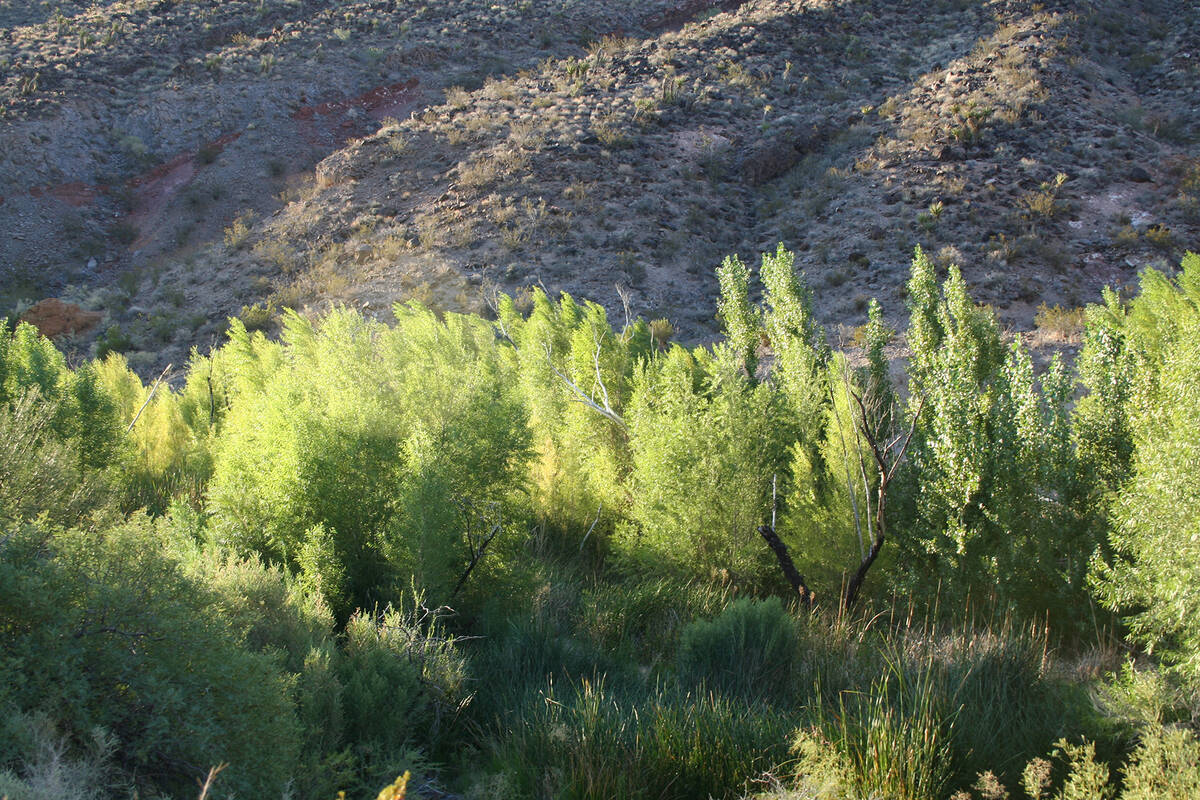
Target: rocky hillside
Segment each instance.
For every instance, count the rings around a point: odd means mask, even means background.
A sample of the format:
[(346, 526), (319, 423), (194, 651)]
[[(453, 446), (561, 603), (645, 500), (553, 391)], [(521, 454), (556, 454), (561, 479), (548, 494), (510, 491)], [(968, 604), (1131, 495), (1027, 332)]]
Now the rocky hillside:
[[(1182, 249), (1200, 246), (1200, 137), (1193, 111), (1200, 101), (1200, 10), (1187, 0), (1025, 2), (1021, 0), (754, 0), (746, 3), (529, 0), (520, 3), (287, 0), (216, 2), (0, 3), (0, 230), (6, 303), (60, 294), (106, 316), (104, 346), (143, 352), (134, 363), (166, 362), (214, 339), (229, 313), (266, 326), (275, 309), (349, 302), (386, 314), (392, 302), (413, 297), (451, 308), (483, 309), (489, 292), (542, 284), (671, 321), (688, 337), (713, 331), (716, 262), (731, 252), (750, 259), (781, 241), (797, 252), (826, 322), (849, 332), (875, 295), (892, 316), (903, 310), (902, 286), (913, 244), (962, 267), (978, 295), (1017, 328), (1030, 329), (1041, 304), (1069, 309), (1095, 299), (1101, 286), (1126, 284), (1147, 263), (1175, 264)], [(1052, 335), (1071, 336), (1069, 313), (1039, 317)]]

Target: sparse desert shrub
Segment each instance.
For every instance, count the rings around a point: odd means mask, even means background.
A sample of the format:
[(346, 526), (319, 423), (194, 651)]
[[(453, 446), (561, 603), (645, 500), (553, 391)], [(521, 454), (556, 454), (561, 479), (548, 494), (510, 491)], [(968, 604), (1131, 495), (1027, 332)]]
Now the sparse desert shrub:
[(649, 323), (651, 335), (658, 346), (660, 350), (664, 350), (675, 333), (675, 326), (667, 319), (661, 318), (653, 320)]
[(232, 250), (240, 250), (247, 246), (249, 237), (251, 231), (250, 226), (253, 220), (253, 213), (245, 212), (237, 217), (224, 231), (224, 240), (226, 247)]
[(265, 303), (256, 303), (252, 305), (243, 305), (239, 317), (246, 330), (251, 332), (263, 330), (269, 327), (277, 315), (277, 310), (273, 302), (269, 301)]
[(1021, 196), (1019, 202), (1027, 219), (1032, 223), (1041, 220), (1050, 220), (1057, 216), (1066, 209), (1066, 205), (1058, 196), (1062, 187), (1068, 179), (1067, 174), (1059, 172), (1052, 181), (1043, 182), (1036, 191), (1030, 191)]
[(1084, 331), (1086, 320), (1086, 313), (1084, 308), (1064, 308), (1058, 305), (1050, 307), (1043, 302), (1036, 312), (1034, 322), (1037, 328), (1061, 341), (1072, 342), (1079, 341)]
[(993, 108), (977, 105), (976, 101), (971, 101), (966, 105), (955, 105), (950, 108), (951, 120), (951, 126), (948, 133), (951, 140), (969, 146), (978, 143), (984, 134), (985, 127), (994, 112)]

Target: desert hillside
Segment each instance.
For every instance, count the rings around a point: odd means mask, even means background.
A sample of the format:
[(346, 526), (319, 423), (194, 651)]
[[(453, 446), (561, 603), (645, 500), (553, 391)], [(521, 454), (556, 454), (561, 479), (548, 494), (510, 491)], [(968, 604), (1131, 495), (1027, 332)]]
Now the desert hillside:
[(1200, 796), (1200, 2), (1189, 0), (0, 0), (0, 800), (697, 800), (1197, 800)]
[(780, 242), (796, 251), (826, 325), (859, 326), (872, 296), (892, 318), (903, 312), (902, 284), (913, 246), (920, 243), (943, 266), (958, 262), (977, 295), (1016, 328), (1030, 330), (1041, 304), (1068, 310), (1094, 300), (1105, 285), (1125, 286), (1145, 264), (1171, 265), (1200, 238), (1200, 162), (1193, 110), (1200, 95), (1200, 10), (1184, 0), (1116, 2), (832, 2), (765, 0), (744, 3), (527, 0), (521, 3), (280, 0), (216, 3), (138, 2), (0, 4), (0, 270), (5, 310), (21, 312), (45, 297), (61, 297), (91, 312), (71, 346), (123, 350), (146, 369), (219, 339), (230, 314), (267, 327), (278, 310), (349, 303), (386, 317), (393, 302), (415, 297), (440, 307), (479, 310), (493, 293), (538, 285), (596, 299), (612, 310), (670, 319), (687, 339), (714, 331), (715, 265), (729, 253), (751, 260)]

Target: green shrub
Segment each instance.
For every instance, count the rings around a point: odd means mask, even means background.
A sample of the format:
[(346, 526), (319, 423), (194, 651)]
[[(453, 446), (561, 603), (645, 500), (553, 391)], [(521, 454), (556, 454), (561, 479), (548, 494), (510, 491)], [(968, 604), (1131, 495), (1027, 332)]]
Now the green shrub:
[[(1191, 730), (1178, 727), (1151, 726), (1144, 731), (1140, 740), (1123, 765), (1114, 771), (1106, 762), (1097, 759), (1095, 744), (1087, 741), (1075, 743), (1062, 739), (1055, 743), (1049, 759), (1037, 758), (1028, 763), (1022, 775), (1021, 786), (1032, 800), (1188, 800), (1200, 796), (1200, 746)], [(985, 800), (1008, 797), (1006, 785), (989, 772), (982, 774), (975, 786)], [(953, 800), (972, 800), (972, 793), (964, 791), (956, 794)]]
[(127, 332), (123, 331), (120, 326), (114, 324), (109, 326), (99, 338), (96, 344), (96, 359), (101, 360), (113, 353), (122, 353), (132, 349), (134, 345), (133, 341)]
[(0, 736), (9, 746), (1, 749), (12, 751), (7, 755), (0, 751), (0, 762), (16, 765), (14, 769), (0, 768), (0, 796), (12, 800), (59, 800), (65, 796), (82, 800), (106, 800), (112, 788), (113, 777), (110, 763), (116, 743), (111, 735), (99, 728), (93, 729), (84, 748), (73, 750), (70, 744), (45, 715), (14, 713), (0, 725)]
[(1031, 356), (1018, 339), (1006, 351), (994, 313), (973, 303), (958, 268), (952, 266), (944, 286), (938, 287), (931, 261), (918, 248), (909, 284), (910, 346), (908, 415), (915, 428), (908, 459), (897, 479), (892, 529), (896, 531), (907, 587), (913, 595), (935, 596), (957, 608), (969, 598), (1032, 616), (1052, 612), (1061, 628), (1092, 622), (1084, 616), (1087, 564), (1099, 537), (1090, 484), (1080, 477), (1067, 410), (1073, 380), (1058, 359), (1035, 381)]
[(733, 602), (711, 620), (696, 620), (682, 630), (677, 661), (680, 679), (688, 686), (703, 686), (750, 701), (762, 698), (785, 700), (794, 696), (798, 663), (802, 657), (796, 620), (792, 619), (776, 597), (765, 601), (743, 598)]
[(8, 526), (0, 540), (0, 584), (6, 587), (0, 606), (0, 714), (44, 714), (78, 747), (97, 725), (116, 739), (112, 762), (127, 775), (136, 775), (146, 791), (190, 791), (211, 765), (229, 763), (220, 790), (262, 796), (280, 793), (294, 770), (300, 733), (285, 679), (272, 658), (244, 650), (205, 588), (182, 576), (150, 524), (135, 521), (105, 530), (53, 530), (37, 526)]
[(97, 470), (110, 464), (117, 455), (121, 442), (115, 405), (99, 383), (97, 370), (93, 364), (85, 364), (73, 371), (67, 367), (65, 358), (50, 340), (42, 336), (31, 324), (20, 323), (11, 335), (0, 325), (0, 406), (13, 403), (32, 391), (53, 411), (50, 428), (60, 441), (71, 443), (82, 468)]
[(78, 520), (98, 499), (100, 488), (94, 478), (83, 476), (76, 449), (68, 442), (63, 442), (54, 437), (51, 428), (55, 413), (54, 406), (41, 401), (37, 389), (32, 389), (9, 408), (0, 403), (0, 520), (30, 520), (44, 513), (52, 521), (69, 524)]
[(567, 538), (576, 545), (590, 529), (592, 546), (600, 548), (626, 513), (631, 498), (626, 484), (630, 466), (629, 435), (622, 419), (630, 399), (634, 371), (656, 348), (648, 326), (640, 320), (617, 333), (609, 322), (604, 308), (596, 303), (578, 303), (565, 292), (556, 304), (537, 288), (529, 296), (531, 307), (526, 315), (512, 297), (499, 298), (499, 331), (513, 346), (511, 354), (528, 414), (536, 453), (531, 474), (534, 506), (550, 531)]
[[(397, 327), (389, 329), (349, 311), (334, 312), (318, 326), (288, 313), (281, 343), (271, 343), (234, 322), (224, 356), (236, 378), (229, 390), (230, 404), (215, 449), (214, 474), (209, 493), (215, 528), (228, 545), (306, 572), (307, 585), (321, 589), (341, 621), (356, 608), (399, 599), (412, 576), (431, 595), (446, 601), (467, 567), (468, 535), (486, 520), (502, 524), (521, 484), (529, 440), (524, 410), (514, 394), (513, 376), (502, 371), (494, 334), (484, 321), (452, 314), (439, 320), (432, 312), (413, 306), (396, 308)], [(484, 580), (491, 566), (488, 562), (472, 572), (472, 581)]]
[(614, 576), (603, 583), (588, 587), (582, 597), (579, 627), (598, 648), (634, 658), (640, 663), (655, 663), (675, 656), (682, 631), (696, 618), (714, 616), (728, 603), (731, 593), (729, 585), (698, 578), (682, 581), (669, 577), (631, 577), (621, 580)]
[(765, 384), (756, 384), (743, 374), (729, 354), (714, 359), (702, 353), (694, 355), (678, 347), (637, 373), (627, 416), (633, 458), (631, 520), (620, 532), (619, 544), (650, 569), (668, 569), (682, 575), (707, 577), (720, 572), (751, 585), (778, 585), (778, 572), (756, 528), (770, 519), (772, 476), (786, 471), (790, 411), (780, 393)]
[(1187, 254), (1175, 280), (1151, 268), (1142, 274), (1140, 293), (1125, 310), (1111, 294), (1105, 307), (1089, 314), (1089, 339), (1085, 354), (1092, 397), (1082, 412), (1091, 423), (1086, 430), (1100, 434), (1092, 446), (1102, 474), (1129, 475), (1117, 492), (1109, 540), (1116, 555), (1111, 564), (1096, 560), (1095, 586), (1103, 603), (1124, 614), (1133, 638), (1165, 655), (1187, 679), (1200, 686), (1200, 593), (1194, 589), (1200, 579), (1200, 541), (1195, 510), (1200, 501), (1200, 374), (1195, 367), (1200, 361), (1200, 255)]

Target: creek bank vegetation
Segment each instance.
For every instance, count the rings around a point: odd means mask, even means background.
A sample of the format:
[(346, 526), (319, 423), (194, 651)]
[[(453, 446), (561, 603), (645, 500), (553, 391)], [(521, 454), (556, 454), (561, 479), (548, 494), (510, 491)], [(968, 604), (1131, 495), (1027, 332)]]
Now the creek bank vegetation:
[(1038, 375), (1020, 337), (1005, 338), (991, 309), (974, 303), (957, 268), (944, 273), (918, 248), (908, 283), (907, 385), (894, 382), (883, 350), (895, 336), (873, 303), (852, 354), (830, 347), (792, 254), (780, 246), (754, 271), (734, 256), (718, 267), (723, 340), (691, 349), (670, 342), (670, 325), (633, 318), (614, 326), (601, 305), (537, 291), (497, 298), (492, 319), (399, 305), (392, 326), (343, 308), (316, 320), (286, 311), (278, 340), (232, 320), (226, 344), (147, 385), (115, 354), (73, 366), (29, 325), (4, 326), (0, 353), (0, 796), (193, 797), (202, 782), (209, 797), (364, 796), (454, 792), (464, 797), (740, 797), (803, 798), (1195, 797), (1200, 749), (1195, 739), (1200, 673), (1195, 513), (1200, 487), (1200, 257), (1188, 254), (1177, 272), (1144, 271), (1136, 297), (1108, 293), (1089, 309), (1077, 366), (1055, 361)]

